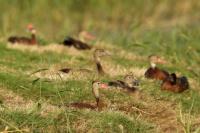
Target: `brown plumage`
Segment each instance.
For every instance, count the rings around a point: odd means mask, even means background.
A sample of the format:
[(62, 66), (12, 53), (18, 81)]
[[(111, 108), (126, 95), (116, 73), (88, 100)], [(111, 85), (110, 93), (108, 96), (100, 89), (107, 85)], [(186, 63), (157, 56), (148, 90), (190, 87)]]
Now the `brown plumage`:
[(37, 44), (36, 35), (35, 36), (36, 32), (36, 31), (32, 25), (33, 24), (29, 24), (27, 27), (28, 30), (31, 34), (31, 38), (25, 37), (12, 36), (8, 38), (8, 42), (13, 43), (11, 44), (19, 43), (20, 44), (33, 45)]
[(163, 90), (166, 90), (171, 91), (176, 93), (180, 93), (188, 89), (189, 89), (189, 83), (186, 77), (185, 76), (179, 77), (177, 77), (175, 73), (173, 73), (169, 75), (169, 77), (164, 80), (161, 86), (162, 91)]
[(160, 69), (157, 67), (156, 68), (156, 63), (161, 63), (160, 60), (157, 59), (157, 57), (152, 55), (153, 56), (149, 56), (149, 59), (151, 67), (150, 67), (146, 70), (145, 74), (144, 74), (146, 78), (154, 79), (159, 80), (165, 80), (169, 75), (169, 73), (167, 71)]
[(159, 80), (165, 80), (169, 75), (170, 74), (166, 71), (160, 69), (156, 67), (150, 67), (150, 69), (149, 67), (145, 73), (145, 77), (147, 78)]
[(71, 37), (67, 37), (63, 42), (62, 44), (65, 46), (71, 47), (72, 46), (79, 50), (90, 50), (91, 48), (92, 47), (87, 44), (79, 40), (75, 39)]

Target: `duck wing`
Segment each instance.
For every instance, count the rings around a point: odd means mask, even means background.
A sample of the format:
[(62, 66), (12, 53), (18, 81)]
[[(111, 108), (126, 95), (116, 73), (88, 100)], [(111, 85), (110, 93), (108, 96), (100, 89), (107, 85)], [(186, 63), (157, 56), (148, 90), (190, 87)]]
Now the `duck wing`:
[(115, 80), (117, 81), (112, 81), (108, 82), (109, 87), (110, 86), (124, 88), (126, 85), (126, 83), (120, 80)]

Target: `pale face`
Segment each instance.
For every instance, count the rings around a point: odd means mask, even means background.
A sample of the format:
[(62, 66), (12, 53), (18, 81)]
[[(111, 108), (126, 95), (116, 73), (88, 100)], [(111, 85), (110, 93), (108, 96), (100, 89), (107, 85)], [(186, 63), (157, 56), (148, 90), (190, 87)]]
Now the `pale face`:
[(124, 81), (130, 86), (138, 86), (139, 84), (139, 82), (134, 75), (127, 75), (124, 77)]
[(150, 63), (150, 64), (152, 68), (155, 68), (156, 66), (157, 65), (153, 62)]
[(124, 78), (124, 79), (126, 83), (130, 83), (134, 80), (134, 76), (132, 75), (126, 75)]
[(35, 28), (34, 30), (33, 28), (31, 31), (32, 34), (35, 34), (36, 32)]

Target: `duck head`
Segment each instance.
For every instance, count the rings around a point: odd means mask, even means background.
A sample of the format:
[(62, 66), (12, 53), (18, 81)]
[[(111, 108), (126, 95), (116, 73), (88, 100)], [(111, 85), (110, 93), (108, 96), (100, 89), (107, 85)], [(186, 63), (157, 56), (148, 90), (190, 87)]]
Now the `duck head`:
[(139, 86), (139, 80), (137, 80), (135, 76), (134, 77), (133, 73), (131, 73), (126, 75), (125, 74), (124, 80), (130, 87), (137, 86)]
[(104, 56), (111, 56), (111, 53), (109, 51), (102, 49), (96, 49), (94, 52), (94, 58), (97, 59)]
[(147, 58), (149, 58), (150, 64), (151, 67), (154, 68), (156, 67), (156, 63), (158, 63), (157, 60), (157, 56), (151, 55)]
[(166, 60), (159, 56), (153, 54), (149, 56), (149, 59), (153, 61), (155, 63), (162, 64), (166, 64), (168, 62)]
[(33, 34), (36, 34), (36, 30), (32, 24), (28, 24), (27, 26), (27, 30)]
[(81, 31), (79, 34), (79, 36), (80, 40), (85, 41), (92, 41), (96, 39), (96, 38), (97, 37), (92, 34), (86, 31)]

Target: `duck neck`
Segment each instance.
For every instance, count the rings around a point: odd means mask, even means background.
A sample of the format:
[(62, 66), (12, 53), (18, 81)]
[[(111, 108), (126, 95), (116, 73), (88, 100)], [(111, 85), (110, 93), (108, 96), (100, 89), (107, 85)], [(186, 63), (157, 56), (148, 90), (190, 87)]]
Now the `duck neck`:
[(100, 58), (98, 56), (94, 55), (94, 58), (97, 70), (99, 74), (104, 74), (104, 71), (102, 66), (100, 62)]
[(155, 69), (156, 68), (156, 64), (154, 62), (150, 62), (151, 68)]
[(95, 97), (96, 101), (97, 108), (99, 106), (99, 102), (100, 98), (99, 99), (100, 95), (99, 92), (99, 88), (95, 86), (93, 86), (93, 89), (92, 89), (94, 97)]
[(36, 37), (35, 33), (32, 33), (31, 36), (31, 42), (32, 44), (36, 44), (37, 42), (36, 41)]
[(99, 103), (100, 99), (98, 98), (96, 98), (96, 106), (99, 107)]
[(104, 71), (102, 66), (100, 62), (98, 60), (96, 63), (97, 70), (99, 74), (104, 74)]

